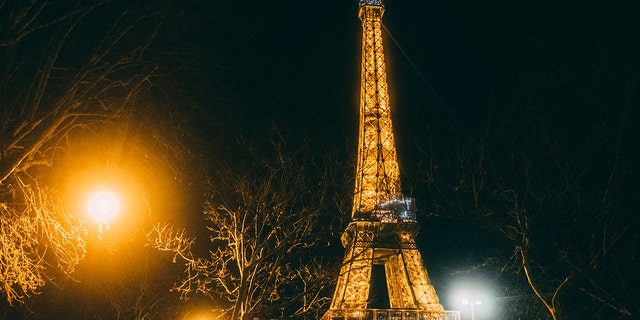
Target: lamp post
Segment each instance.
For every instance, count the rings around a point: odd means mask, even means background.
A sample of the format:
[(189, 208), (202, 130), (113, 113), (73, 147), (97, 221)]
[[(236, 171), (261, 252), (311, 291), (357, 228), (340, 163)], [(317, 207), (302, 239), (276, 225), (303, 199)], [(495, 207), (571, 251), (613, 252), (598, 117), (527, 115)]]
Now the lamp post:
[(475, 320), (475, 305), (479, 305), (483, 303), (479, 300), (477, 300), (471, 301), (467, 299), (463, 299), (461, 304), (468, 305), (466, 304), (470, 305), (471, 315), (471, 320)]

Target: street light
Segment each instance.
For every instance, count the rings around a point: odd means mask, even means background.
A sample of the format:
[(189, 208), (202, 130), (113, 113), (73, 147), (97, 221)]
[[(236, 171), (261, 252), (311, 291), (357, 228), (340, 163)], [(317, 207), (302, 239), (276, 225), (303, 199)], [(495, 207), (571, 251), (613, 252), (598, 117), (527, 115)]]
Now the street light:
[(87, 202), (87, 211), (90, 216), (100, 224), (106, 224), (115, 217), (118, 213), (120, 209), (120, 200), (118, 196), (113, 192), (106, 190), (101, 190), (96, 192), (90, 196)]
[(82, 215), (88, 231), (102, 241), (102, 236), (107, 236), (108, 240), (131, 238), (134, 233), (140, 232), (142, 225), (146, 220), (149, 206), (148, 202), (137, 174), (131, 171), (114, 168), (104, 168), (100, 167), (95, 169), (78, 170), (70, 175), (70, 179), (65, 184), (65, 198), (68, 203), (75, 205), (74, 211)]
[(110, 229), (109, 222), (117, 216), (121, 208), (121, 200), (119, 195), (114, 192), (107, 189), (102, 189), (92, 193), (88, 198), (86, 205), (87, 214), (98, 223), (98, 238), (102, 239), (103, 232)]
[(475, 320), (475, 305), (480, 305), (483, 303), (479, 300), (477, 300), (471, 301), (467, 299), (463, 299), (461, 302), (465, 305), (470, 305), (471, 315), (471, 320)]

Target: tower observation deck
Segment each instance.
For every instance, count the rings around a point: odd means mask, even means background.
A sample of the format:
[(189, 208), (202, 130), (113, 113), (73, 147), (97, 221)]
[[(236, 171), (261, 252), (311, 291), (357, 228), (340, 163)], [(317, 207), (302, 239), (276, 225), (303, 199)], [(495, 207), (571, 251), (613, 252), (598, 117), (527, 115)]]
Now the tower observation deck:
[[(430, 281), (415, 241), (417, 229), (414, 201), (403, 196), (401, 192), (400, 175), (394, 139), (389, 101), (382, 33), (382, 19), (385, 9), (382, 0), (360, 0), (358, 16), (362, 24), (362, 56), (358, 150), (353, 206), (351, 220), (341, 238), (345, 251), (343, 262), (330, 308), (322, 319), (328, 320), (347, 319), (365, 319), (460, 320), (460, 314), (456, 311), (445, 311)], [(372, 297), (383, 293), (372, 291), (372, 271), (375, 266), (382, 266), (386, 285), (383, 307), (371, 305)]]

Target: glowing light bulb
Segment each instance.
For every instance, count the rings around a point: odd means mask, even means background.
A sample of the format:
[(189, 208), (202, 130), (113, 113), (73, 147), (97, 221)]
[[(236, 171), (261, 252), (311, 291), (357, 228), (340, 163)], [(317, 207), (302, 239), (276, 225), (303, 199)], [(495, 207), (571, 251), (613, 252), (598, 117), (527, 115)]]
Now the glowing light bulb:
[(115, 193), (109, 191), (103, 190), (95, 193), (90, 197), (87, 204), (87, 208), (89, 215), (99, 223), (105, 223), (109, 221), (115, 217), (120, 209), (120, 201), (118, 197)]

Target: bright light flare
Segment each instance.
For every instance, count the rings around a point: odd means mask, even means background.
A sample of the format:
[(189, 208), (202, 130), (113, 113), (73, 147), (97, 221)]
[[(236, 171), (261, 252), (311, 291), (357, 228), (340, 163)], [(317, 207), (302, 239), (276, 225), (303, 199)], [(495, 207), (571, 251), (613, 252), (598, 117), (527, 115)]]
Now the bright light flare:
[(91, 217), (95, 220), (100, 223), (105, 223), (113, 219), (118, 213), (120, 209), (121, 204), (118, 195), (110, 191), (106, 190), (100, 190), (91, 195), (87, 203), (87, 211)]
[(472, 302), (467, 299), (462, 299), (461, 303), (464, 305), (473, 304), (478, 305), (482, 304), (482, 302), (478, 300)]
[(462, 319), (468, 319), (472, 320), (481, 319), (492, 319), (500, 311), (496, 309), (494, 294), (492, 287), (487, 281), (480, 277), (472, 278), (458, 279), (454, 285), (455, 289), (451, 291), (448, 299), (451, 306), (461, 311), (461, 315)]

